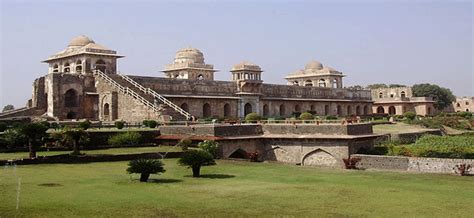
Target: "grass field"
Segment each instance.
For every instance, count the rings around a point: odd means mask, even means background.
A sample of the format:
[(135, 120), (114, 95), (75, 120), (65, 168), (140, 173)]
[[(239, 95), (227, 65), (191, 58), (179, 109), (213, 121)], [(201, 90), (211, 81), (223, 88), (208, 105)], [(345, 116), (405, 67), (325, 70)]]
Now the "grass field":
[[(95, 150), (81, 150), (81, 153), (90, 154), (134, 154), (141, 153), (162, 152), (181, 151), (181, 147), (171, 146), (161, 146), (157, 147), (135, 147), (119, 148), (115, 148)], [(29, 152), (16, 152), (14, 153), (0, 153), (0, 160), (9, 160), (14, 159), (29, 158)], [(36, 156), (49, 156), (54, 155), (67, 154), (71, 153), (71, 151), (38, 151)]]
[[(204, 178), (192, 178), (190, 169), (176, 165), (176, 159), (166, 159), (165, 163), (166, 173), (152, 176), (152, 181), (148, 183), (137, 182), (138, 175), (131, 176), (125, 173), (127, 162), (76, 164), (31, 165), (0, 169), (0, 217), (32, 216), (37, 217), (70, 217), (113, 216), (118, 217), (141, 216), (212, 216), (216, 217), (243, 216), (306, 216), (311, 217), (334, 216), (419, 217), (468, 217), (474, 215), (474, 177), (463, 177), (448, 175), (418, 174), (405, 174), (393, 172), (355, 171), (313, 168), (273, 163), (259, 163), (224, 161), (218, 161), (217, 165), (203, 168)], [(22, 178), (19, 209), (15, 210), (16, 204), (18, 178)]]
[(411, 125), (403, 123), (396, 123), (394, 124), (387, 124), (377, 125), (373, 125), (373, 129), (374, 133), (378, 134), (403, 133), (410, 133), (424, 131), (431, 130), (421, 126), (415, 125)]

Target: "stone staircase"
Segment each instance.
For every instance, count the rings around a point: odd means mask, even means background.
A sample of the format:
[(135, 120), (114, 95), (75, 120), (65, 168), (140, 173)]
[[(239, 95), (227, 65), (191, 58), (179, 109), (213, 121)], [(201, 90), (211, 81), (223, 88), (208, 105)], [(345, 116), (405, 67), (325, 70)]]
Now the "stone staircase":
[(194, 117), (167, 99), (157, 93), (153, 89), (146, 88), (139, 84), (129, 77), (125, 75), (119, 74), (106, 74), (95, 69), (94, 74), (103, 79), (116, 88), (122, 93), (130, 96), (146, 106), (153, 111), (160, 114), (160, 116), (168, 115), (173, 117), (173, 120), (190, 120)]

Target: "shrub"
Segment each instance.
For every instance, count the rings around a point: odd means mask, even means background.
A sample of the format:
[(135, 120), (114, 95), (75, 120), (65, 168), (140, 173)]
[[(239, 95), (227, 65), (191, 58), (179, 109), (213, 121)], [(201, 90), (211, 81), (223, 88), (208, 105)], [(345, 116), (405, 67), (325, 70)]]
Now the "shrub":
[(111, 145), (135, 145), (140, 143), (142, 138), (141, 134), (137, 132), (133, 131), (127, 131), (129, 132), (121, 133), (112, 136), (108, 139), (108, 143)]
[(123, 121), (116, 121), (115, 123), (115, 127), (118, 129), (123, 129), (123, 128), (125, 124), (125, 122)]
[(192, 168), (193, 176), (194, 177), (199, 177), (200, 175), (200, 170), (201, 166), (204, 166), (215, 165), (215, 162), (213, 158), (212, 154), (209, 153), (205, 151), (199, 149), (197, 150), (192, 150), (186, 151), (178, 161), (179, 164), (182, 165)]
[(261, 119), (261, 117), (256, 113), (250, 113), (245, 116), (245, 121), (251, 122), (253, 121), (257, 121)]
[(324, 118), (327, 120), (337, 120), (338, 118), (338, 117), (333, 115), (329, 115)]
[(65, 142), (68, 144), (72, 144), (72, 146), (73, 150), (72, 155), (80, 155), (80, 151), (79, 148), (80, 144), (84, 144), (88, 142), (89, 139), (88, 134), (86, 131), (80, 128), (73, 129), (67, 128), (65, 128), (62, 132), (62, 138), (61, 142)]
[(89, 129), (91, 126), (91, 122), (89, 120), (85, 120), (85, 121), (80, 122), (78, 126), (80, 127), (78, 128), (81, 128), (85, 130)]
[(182, 151), (187, 151), (189, 146), (192, 144), (192, 140), (189, 138), (184, 138), (180, 140), (177, 144), (177, 146), (181, 147)]
[(44, 126), (48, 128), (48, 129), (51, 128), (51, 124), (47, 121), (41, 121), (40, 123)]
[(403, 115), (403, 117), (407, 118), (409, 120), (414, 120), (416, 117), (416, 113), (414, 112), (405, 112)]
[(14, 128), (12, 129), (8, 129), (4, 132), (3, 136), (3, 140), (6, 142), (8, 150), (9, 149), (16, 147), (20, 147), (26, 145), (27, 141), (27, 138), (22, 134), (21, 134), (19, 129), (18, 128)]
[(345, 165), (345, 169), (357, 169), (356, 163), (357, 164), (361, 159), (362, 158), (354, 157), (350, 157), (348, 158), (343, 158), (343, 161)]
[(142, 122), (143, 126), (148, 127), (149, 126), (148, 122), (150, 121), (148, 120), (143, 120)]
[(465, 119), (470, 119), (472, 117), (472, 113), (470, 112), (462, 111), (464, 112), (457, 112), (456, 115)]
[(8, 127), (6, 123), (2, 122), (0, 122), (0, 132), (5, 132), (3, 131), (7, 130)]
[(213, 158), (217, 158), (218, 144), (217, 142), (211, 140), (207, 140), (203, 142), (200, 142), (197, 147), (213, 155)]
[(313, 115), (312, 114), (308, 112), (305, 112), (303, 113), (298, 117), (302, 120), (311, 120), (313, 119)]
[(301, 112), (292, 112), (291, 117), (296, 118), (298, 118), (301, 114)]
[(141, 174), (140, 177), (140, 182), (147, 182), (150, 175), (151, 174), (156, 174), (163, 173), (166, 171), (163, 166), (164, 165), (160, 160), (156, 159), (136, 159), (138, 160), (133, 160), (129, 162), (128, 166), (127, 171), (130, 174), (134, 173)]
[(58, 124), (60, 123), (54, 122), (53, 121), (50, 125), (50, 128), (57, 129), (58, 129), (62, 127)]
[(148, 127), (153, 128), (155, 128), (157, 126), (157, 122), (154, 120), (149, 120), (148, 123)]

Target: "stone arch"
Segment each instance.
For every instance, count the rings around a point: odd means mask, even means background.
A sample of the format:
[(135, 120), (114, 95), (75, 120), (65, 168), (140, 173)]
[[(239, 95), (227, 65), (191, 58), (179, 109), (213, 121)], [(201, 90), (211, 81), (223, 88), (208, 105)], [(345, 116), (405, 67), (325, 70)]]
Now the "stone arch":
[(78, 73), (82, 73), (82, 71), (83, 69), (81, 60), (78, 60), (76, 63), (75, 72)]
[(299, 86), (299, 82), (297, 81), (293, 81), (293, 85), (295, 86)]
[(369, 114), (368, 107), (366, 104), (363, 109), (363, 114), (365, 115)]
[(353, 106), (349, 105), (347, 107), (347, 115), (352, 115), (352, 107)]
[(342, 111), (342, 107), (339, 105), (337, 105), (337, 114), (338, 116), (342, 116), (343, 115)]
[(296, 104), (294, 109), (296, 113), (297, 112), (301, 112), (301, 108), (299, 104)]
[(64, 68), (63, 71), (66, 72), (70, 72), (70, 64), (71, 63), (67, 62), (64, 64)]
[(95, 69), (100, 71), (104, 73), (106, 73), (107, 67), (105, 61), (104, 61), (101, 59), (100, 59), (96, 61), (95, 65)]
[(231, 115), (231, 108), (230, 104), (226, 103), (224, 106), (224, 117), (230, 117)]
[(313, 166), (335, 166), (337, 165), (337, 161), (335, 157), (333, 155), (326, 151), (321, 149), (317, 149), (311, 152), (310, 152), (303, 157), (302, 161), (302, 165)]
[(377, 114), (384, 114), (385, 112), (385, 110), (383, 106), (378, 106), (376, 112), (377, 110)]
[(209, 103), (205, 103), (203, 106), (203, 117), (206, 118), (211, 117), (212, 115), (211, 107)]
[(324, 115), (329, 115), (330, 111), (329, 110), (329, 105), (325, 105), (324, 108)]
[(274, 161), (291, 162), (291, 155), (288, 154), (288, 151), (287, 151), (279, 146), (277, 146), (265, 151), (264, 158), (266, 160)]
[(313, 84), (311, 80), (306, 80), (305, 82), (305, 86), (311, 87), (312, 85), (313, 87)]
[(324, 79), (320, 79), (318, 82), (318, 86), (321, 87), (326, 87), (326, 83)]
[(279, 115), (282, 117), (284, 117), (286, 113), (285, 109), (285, 105), (283, 104), (282, 103), (279, 107)]
[(390, 106), (388, 109), (389, 114), (392, 115), (396, 114), (396, 108), (394, 106)]
[(187, 103), (182, 103), (180, 106), (181, 109), (187, 112), (189, 112), (189, 107)]
[(400, 98), (405, 98), (406, 96), (406, 92), (405, 91), (401, 91), (400, 96), (402, 97)]
[(58, 64), (54, 64), (53, 68), (53, 72), (59, 72), (59, 68)]
[(72, 111), (71, 111), (67, 113), (66, 118), (69, 119), (76, 119), (76, 113)]
[(197, 77), (197, 80), (204, 80), (204, 75), (203, 74), (199, 74)]
[(253, 112), (252, 105), (250, 103), (246, 103), (244, 106), (244, 116), (246, 116), (248, 114)]
[(110, 105), (107, 103), (106, 102), (103, 106), (103, 115), (105, 116), (109, 116), (110, 114)]
[(72, 89), (67, 90), (64, 95), (64, 106), (67, 107), (77, 107), (78, 105), (78, 97), (77, 92), (76, 90), (71, 88)]
[(269, 106), (266, 104), (264, 104), (263, 107), (263, 116), (265, 117), (269, 116)]
[(229, 158), (245, 159), (249, 159), (249, 157), (248, 153), (244, 150), (240, 148), (238, 148), (232, 152), (228, 157)]
[(383, 98), (383, 93), (381, 92), (379, 92), (378, 96), (379, 98)]
[(361, 115), (360, 107), (358, 104), (356, 107), (356, 115)]

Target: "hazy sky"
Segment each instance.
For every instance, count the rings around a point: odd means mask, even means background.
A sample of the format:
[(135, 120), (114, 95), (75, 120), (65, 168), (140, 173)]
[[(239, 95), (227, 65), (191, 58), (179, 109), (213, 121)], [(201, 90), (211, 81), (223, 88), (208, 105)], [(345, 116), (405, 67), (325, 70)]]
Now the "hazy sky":
[(9, 104), (22, 107), (31, 96), (32, 83), (35, 78), (45, 75), (48, 66), (40, 61), (65, 48), (70, 40), (77, 35), (84, 34), (101, 44), (127, 57), (119, 59), (118, 70), (130, 74), (153, 76), (164, 76), (161, 72), (165, 64), (171, 63), (177, 50), (189, 46), (200, 49), (205, 54), (205, 61), (221, 71), (214, 76), (219, 80), (230, 80), (229, 68), (243, 60), (257, 63), (265, 71), (262, 76), (265, 83), (285, 83), (283, 76), (302, 68), (310, 60), (315, 59), (346, 74), (345, 86), (357, 84), (364, 85), (375, 83), (397, 83), (410, 85), (418, 83), (435, 83), (449, 88), (457, 95), (474, 95), (473, 60), (473, 4), (469, 1), (322, 1), (218, 1), (182, 1), (178, 2), (164, 1), (11, 1), (1, 0), (1, 49), (0, 106)]

